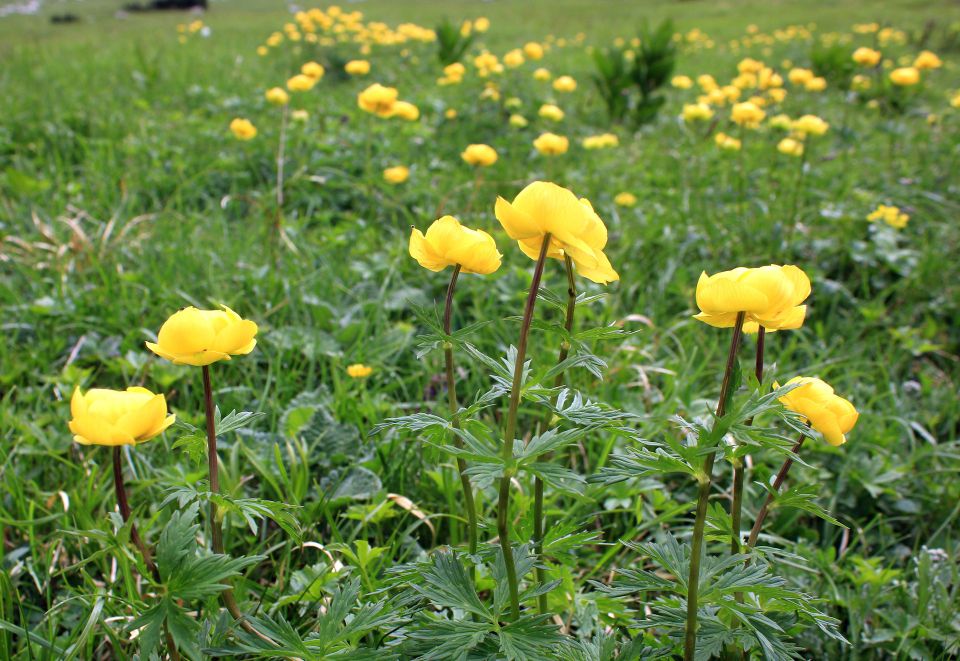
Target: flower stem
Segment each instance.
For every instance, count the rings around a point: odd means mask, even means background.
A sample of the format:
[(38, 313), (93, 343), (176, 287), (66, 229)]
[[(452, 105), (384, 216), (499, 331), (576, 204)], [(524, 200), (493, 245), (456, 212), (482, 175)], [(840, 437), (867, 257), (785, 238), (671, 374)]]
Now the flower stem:
[[(706, 513), (712, 482), (712, 472), (716, 454), (715, 448), (705, 458), (701, 472), (698, 477), (699, 483), (698, 497), (693, 534), (688, 582), (687, 613), (684, 657), (685, 661), (693, 661), (695, 655), (697, 634), (699, 574), (703, 544)], [(716, 425), (726, 412), (726, 404), (745, 317), (745, 312), (740, 312), (736, 317), (716, 411)]]
[[(112, 454), (113, 472), (115, 491), (121, 515), (125, 523), (129, 522), (132, 516), (126, 493), (123, 476), (121, 450), (121, 446), (114, 446)], [(135, 523), (130, 523), (131, 539), (140, 552), (148, 570), (157, 583), (161, 583), (161, 576), (148, 548), (140, 536)], [(165, 622), (164, 624), (164, 634), (169, 656), (175, 661), (179, 661), (180, 657), (174, 641)]]
[[(784, 481), (788, 472), (792, 465), (793, 461), (789, 456), (782, 465), (776, 476), (772, 486), (772, 490), (768, 495), (756, 518), (755, 522), (749, 536), (747, 543), (748, 548), (752, 548), (755, 544), (757, 540), (764, 521), (769, 511), (769, 507), (774, 499), (774, 495), (778, 492)], [(792, 449), (793, 454), (797, 454), (801, 448), (806, 438), (805, 434), (801, 434)]]
[[(209, 505), (209, 514), (211, 533), (211, 540), (210, 549), (217, 554), (224, 554), (223, 534), (217, 505), (214, 497), (220, 493), (217, 447), (212, 390), (209, 366), (205, 364), (202, 368), (208, 451), (208, 466), (211, 495)], [(221, 592), (221, 600), (228, 611), (248, 632), (252, 633), (269, 642), (274, 642), (252, 626), (241, 611), (235, 599), (232, 588), (228, 587)]]
[[(534, 511), (533, 532), (535, 552), (539, 560), (536, 570), (537, 581), (542, 584), (546, 582), (546, 572), (543, 566), (543, 557), (544, 517), (543, 512), (544, 484), (540, 477), (536, 475), (534, 483)], [(565, 255), (565, 265), (568, 287), (567, 291), (568, 295), (564, 328), (568, 333), (572, 332), (577, 294), (572, 261), (569, 255)], [(564, 338), (558, 356), (558, 364), (562, 363), (568, 358), (570, 343)], [(538, 609), (541, 614), (547, 614), (547, 594), (538, 595)], [(552, 413), (549, 409), (541, 426), (541, 434), (548, 429)], [(564, 375), (561, 371), (556, 377), (554, 383), (554, 389), (561, 387), (564, 381)]]
[[(742, 501), (744, 482), (744, 467), (741, 458), (735, 457), (733, 464), (733, 492), (731, 510), (732, 531), (731, 544), (731, 554), (738, 554), (741, 550), (741, 535)], [(762, 382), (764, 366), (765, 336), (765, 328), (761, 324), (758, 330), (755, 366), (755, 375), (758, 382)], [(745, 424), (752, 425), (752, 418)]]
[(551, 236), (548, 232), (543, 238), (525, 307), (516, 354), (513, 379), (502, 450), (502, 457), (504, 464), (504, 475), (500, 478), (497, 520), (498, 534), (504, 561), (510, 595), (511, 608), (510, 619), (516, 622), (520, 611), (518, 582), (510, 543), (508, 519), (509, 514), (510, 484), (514, 469), (513, 447), (516, 430), (517, 413), (521, 394), (523, 371), (528, 337)]
[[(467, 465), (465, 460), (461, 457), (457, 457), (457, 466), (463, 491), (468, 529), (467, 533), (470, 555), (476, 555), (477, 551), (478, 538), (476, 509), (473, 490), (470, 478), (466, 473)], [(458, 411), (459, 409), (456, 391), (454, 361), (452, 346), (448, 344), (444, 349), (448, 398), (452, 427), (459, 429)], [(458, 277), (461, 271), (461, 265), (457, 264), (454, 268), (447, 291), (443, 321), (444, 334), (451, 335), (451, 320), (454, 294)], [(462, 447), (462, 440), (454, 433), (453, 442), (456, 447)], [(471, 575), (475, 582), (475, 569), (472, 565)]]

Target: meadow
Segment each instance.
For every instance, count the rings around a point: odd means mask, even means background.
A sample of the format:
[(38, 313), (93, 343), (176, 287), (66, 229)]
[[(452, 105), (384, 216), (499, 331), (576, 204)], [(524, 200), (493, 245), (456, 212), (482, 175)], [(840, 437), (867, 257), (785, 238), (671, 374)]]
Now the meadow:
[[(95, 0), (44, 5), (39, 14), (0, 17), (0, 657), (14, 659), (255, 658), (326, 659), (949, 659), (960, 655), (960, 403), (960, 238), (957, 163), (960, 152), (960, 7), (950, 2), (582, 2), (360, 2), (289, 9), (264, 0), (213, 1), (208, 13), (117, 14), (117, 4)], [(48, 17), (77, 12), (78, 24), (52, 25)]]

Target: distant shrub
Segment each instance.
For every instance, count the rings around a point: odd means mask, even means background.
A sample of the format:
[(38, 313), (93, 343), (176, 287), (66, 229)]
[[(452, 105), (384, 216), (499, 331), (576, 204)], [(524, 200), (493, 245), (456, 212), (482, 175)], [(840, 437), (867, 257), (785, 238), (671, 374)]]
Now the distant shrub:
[(473, 32), (464, 35), (460, 27), (454, 24), (449, 19), (445, 19), (435, 28), (438, 51), (438, 57), (442, 66), (446, 66), (460, 61), (466, 51), (472, 44), (474, 40)]

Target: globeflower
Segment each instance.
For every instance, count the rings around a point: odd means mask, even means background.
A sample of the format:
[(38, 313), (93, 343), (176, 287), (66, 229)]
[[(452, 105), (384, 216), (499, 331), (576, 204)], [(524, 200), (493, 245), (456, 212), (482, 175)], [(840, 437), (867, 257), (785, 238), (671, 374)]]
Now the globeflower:
[(533, 71), (533, 76), (535, 80), (542, 81), (549, 81), (551, 78), (551, 74), (549, 70), (545, 68), (541, 67)]
[(297, 74), (289, 79), (287, 82), (287, 88), (293, 92), (302, 92), (309, 91), (315, 85), (316, 80), (304, 74)]
[(345, 64), (344, 69), (347, 74), (354, 76), (361, 76), (366, 75), (370, 72), (371, 66), (369, 61), (365, 60), (351, 60)]
[(811, 91), (816, 92), (823, 91), (827, 86), (827, 82), (825, 78), (821, 77), (813, 77), (805, 83), (804, 87), (806, 91)]
[(567, 75), (556, 78), (553, 82), (553, 89), (559, 92), (567, 93), (575, 91), (577, 87), (577, 83), (575, 79)]
[(544, 155), (561, 155), (567, 152), (569, 147), (569, 141), (567, 137), (558, 135), (548, 132), (542, 134), (534, 140), (533, 144), (537, 151)]
[(898, 207), (880, 204), (874, 211), (867, 215), (867, 221), (874, 222), (880, 220), (897, 229), (901, 229), (905, 227), (910, 219), (910, 216), (902, 212)]
[(409, 169), (401, 165), (386, 168), (383, 172), (383, 179), (389, 183), (395, 185), (405, 182), (409, 177)]
[(802, 304), (811, 292), (809, 279), (801, 269), (792, 265), (771, 265), (757, 268), (738, 268), (708, 276), (704, 271), (700, 277), (696, 290), (696, 301), (701, 312), (693, 317), (715, 327), (725, 328), (734, 326), (739, 312), (745, 313), (743, 331), (747, 333), (757, 332), (761, 325), (768, 331), (795, 329), (801, 327), (805, 318), (806, 306)]
[(815, 77), (811, 70), (803, 68), (792, 68), (788, 74), (788, 79), (792, 84), (800, 86), (801, 85), (805, 85)]
[(928, 50), (923, 50), (916, 58), (913, 63), (913, 67), (919, 70), (927, 70), (942, 68), (942, 60), (934, 53)]
[(519, 128), (523, 128), (527, 126), (529, 122), (523, 115), (517, 114), (512, 114), (509, 119), (509, 123), (513, 126)]
[(901, 67), (890, 72), (889, 77), (890, 81), (895, 85), (903, 87), (917, 85), (920, 80), (919, 70), (914, 67)]
[(412, 229), (409, 242), (409, 253), (420, 265), (429, 270), (437, 272), (449, 266), (460, 266), (463, 273), (491, 274), (500, 267), (502, 257), (492, 236), (481, 230), (474, 230), (464, 226), (453, 216), (445, 215), (431, 224), (425, 234), (416, 228)]
[(722, 132), (718, 132), (714, 139), (717, 146), (726, 151), (739, 151), (741, 148), (741, 141), (738, 139), (728, 135)]
[(488, 18), (484, 17), (480, 17), (475, 20), (473, 24), (474, 30), (480, 33), (484, 33), (488, 30), (490, 26), (490, 22)]
[(374, 114), (383, 117), (390, 117), (394, 106), (398, 98), (398, 92), (396, 88), (386, 87), (376, 82), (358, 94), (358, 106), (366, 112)]
[(522, 50), (518, 48), (519, 49), (514, 49), (506, 53), (503, 58), (503, 64), (509, 68), (516, 68), (522, 65), (525, 60)]
[(236, 118), (231, 121), (229, 128), (236, 138), (246, 141), (254, 138), (257, 134), (257, 129), (249, 120), (242, 118)]
[(74, 391), (71, 401), (72, 418), (68, 424), (76, 442), (83, 445), (98, 445), (109, 446), (132, 445), (152, 439), (174, 423), (175, 415), (169, 415), (164, 395), (154, 393), (142, 387), (132, 387), (122, 391), (93, 388), (84, 395), (78, 386)]
[(770, 118), (768, 123), (771, 127), (783, 130), (788, 130), (792, 129), (793, 121), (787, 114), (781, 113)]
[(676, 75), (671, 80), (671, 84), (674, 88), (686, 90), (692, 88), (693, 84), (692, 80), (689, 76), (681, 75)]
[(484, 144), (470, 144), (461, 154), (462, 160), (471, 165), (484, 167), (492, 165), (497, 161), (498, 155), (495, 149), (488, 145)]
[(363, 379), (369, 377), (373, 371), (373, 367), (358, 363), (349, 365), (346, 369), (348, 376), (355, 379)]
[(636, 205), (637, 201), (636, 196), (629, 192), (624, 191), (619, 193), (614, 197), (614, 201), (618, 206), (627, 207), (632, 207)]
[(325, 75), (325, 70), (323, 66), (316, 62), (311, 61), (302, 65), (301, 69), (301, 73), (314, 81), (314, 83), (320, 80)]
[(591, 150), (616, 147), (619, 146), (619, 140), (617, 136), (611, 133), (606, 133), (604, 134), (594, 135), (586, 137), (582, 140), (582, 146), (586, 149)]
[(685, 122), (689, 123), (697, 121), (705, 121), (711, 119), (715, 112), (705, 103), (695, 103), (693, 104), (684, 104), (681, 116)]
[(205, 366), (221, 360), (230, 360), (232, 356), (249, 354), (256, 346), (257, 323), (243, 319), (235, 312), (224, 305), (221, 310), (200, 310), (191, 306), (178, 311), (169, 317), (159, 329), (157, 343), (146, 342), (146, 347), (159, 356), (180, 365)]
[(767, 114), (753, 102), (747, 102), (739, 103), (734, 105), (731, 111), (731, 119), (737, 124), (746, 128), (757, 128)]
[(801, 156), (804, 150), (804, 146), (802, 142), (793, 138), (787, 137), (780, 140), (777, 146), (777, 149), (780, 153), (791, 156)]
[(860, 47), (855, 50), (852, 56), (853, 61), (861, 66), (872, 67), (877, 65), (880, 61), (882, 57), (881, 52), (871, 48), (865, 47)]
[(286, 105), (289, 101), (289, 94), (282, 87), (274, 87), (266, 91), (265, 97), (268, 102), (274, 105), (281, 106)]
[(538, 60), (542, 59), (544, 52), (543, 46), (541, 44), (534, 42), (528, 42), (523, 46), (523, 51), (527, 58), (534, 60)]
[(538, 111), (538, 115), (543, 118), (558, 122), (564, 119), (565, 113), (557, 106), (553, 104), (543, 104)]
[[(829, 444), (836, 447), (846, 443), (846, 436), (854, 427), (860, 414), (850, 401), (835, 394), (833, 388), (819, 378), (803, 377), (793, 377), (785, 385), (800, 384), (778, 399), (784, 407), (799, 414), (807, 420), (812, 428), (821, 433)], [(774, 384), (775, 389), (779, 388), (779, 384)]]
[(527, 186), (510, 202), (499, 196), (495, 208), (495, 215), (511, 239), (518, 241), (520, 249), (530, 258), (538, 259), (545, 238), (549, 235), (550, 241), (547, 251), (547, 257), (559, 259), (569, 256), (580, 274), (593, 282), (604, 284), (620, 279), (603, 251), (607, 242), (607, 228), (586, 199), (579, 199), (569, 190), (550, 182), (536, 181)]
[(389, 116), (394, 117), (398, 117), (407, 121), (416, 121), (420, 116), (420, 112), (417, 106), (407, 101), (396, 101), (393, 105)]
[(796, 132), (803, 135), (809, 135), (822, 136), (828, 131), (829, 127), (828, 123), (818, 116), (807, 114), (793, 121), (791, 125), (791, 129)]

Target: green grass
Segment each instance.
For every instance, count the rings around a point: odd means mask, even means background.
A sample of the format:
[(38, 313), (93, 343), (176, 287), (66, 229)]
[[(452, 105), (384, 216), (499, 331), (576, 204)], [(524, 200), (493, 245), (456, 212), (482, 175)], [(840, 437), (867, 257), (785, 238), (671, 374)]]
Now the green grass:
[[(434, 44), (410, 46), (410, 60), (400, 60), (397, 47), (376, 48), (368, 81), (337, 77), (333, 64), (356, 56), (356, 47), (294, 52), (287, 44), (261, 59), (254, 49), (290, 18), (276, 2), (218, 2), (204, 19), (213, 35), (177, 43), (178, 14), (113, 17), (115, 6), (98, 2), (48, 6), (40, 17), (0, 18), (0, 307), (0, 656), (20, 659), (131, 658), (138, 650), (125, 627), (154, 601), (140, 594), (135, 550), (115, 520), (108, 449), (75, 445), (66, 426), (73, 387), (145, 385), (163, 393), (181, 420), (203, 427), (200, 371), (159, 361), (142, 346), (176, 308), (226, 304), (261, 325), (256, 352), (213, 367), (219, 408), (263, 412), (250, 428), (221, 438), (222, 486), (231, 497), (267, 499), (296, 506), (305, 545), (268, 520), (253, 533), (236, 514), (226, 520), (227, 553), (266, 557), (246, 570), (236, 592), (246, 610), (288, 619), (303, 637), (322, 629), (319, 604), (356, 575), (365, 604), (387, 597), (394, 617), (418, 614), (397, 569), (444, 545), (465, 545), (454, 459), (407, 431), (369, 432), (387, 418), (420, 412), (445, 413), (442, 351), (416, 359), (417, 336), (427, 331), (412, 306), (442, 304), (447, 276), (422, 270), (406, 252), (410, 225), (423, 229), (443, 212), (495, 234), (505, 263), (493, 277), (462, 276), (453, 325), (493, 320), (470, 340), (496, 358), (515, 342), (532, 265), (507, 238), (492, 214), (497, 194), (510, 198), (531, 180), (549, 177), (591, 200), (611, 232), (607, 251), (622, 280), (604, 289), (579, 279), (582, 290), (607, 296), (577, 310), (578, 329), (614, 324), (636, 333), (590, 346), (608, 365), (603, 379), (572, 369), (568, 382), (589, 397), (639, 416), (632, 425), (636, 438), (688, 440), (673, 416), (709, 423), (729, 335), (693, 320), (697, 276), (742, 265), (798, 263), (814, 283), (804, 329), (768, 336), (768, 379), (818, 374), (855, 403), (862, 416), (845, 447), (809, 441), (788, 482), (817, 486), (818, 500), (847, 530), (789, 508), (769, 518), (764, 542), (793, 554), (774, 559), (774, 570), (837, 619), (848, 646), (805, 627), (787, 628), (803, 658), (946, 658), (957, 653), (957, 559), (960, 297), (957, 163), (959, 118), (948, 99), (960, 87), (959, 56), (938, 30), (931, 45), (944, 59), (900, 115), (873, 111), (832, 84), (822, 95), (789, 90), (782, 112), (821, 115), (832, 129), (813, 143), (791, 231), (798, 162), (776, 152), (776, 129), (747, 134), (742, 158), (719, 151), (703, 125), (691, 131), (675, 118), (695, 93), (668, 89), (665, 108), (653, 125), (615, 128), (621, 147), (592, 153), (579, 147), (580, 138), (612, 129), (591, 81), (592, 61), (583, 47), (554, 48), (541, 64), (579, 80), (578, 92), (566, 98), (531, 80), (532, 63), (503, 75), (504, 97), (518, 96), (531, 126), (514, 130), (497, 103), (476, 101), (482, 84), (471, 74), (462, 86), (438, 88)], [(818, 34), (876, 20), (919, 34), (928, 18), (945, 31), (960, 15), (955, 3), (886, 2), (876, 7), (853, 1), (761, 3), (377, 2), (344, 5), (391, 24), (489, 16), (493, 28), (481, 39), (497, 54), (551, 34), (601, 46), (634, 34), (642, 19), (674, 18), (679, 31), (702, 28), (718, 47), (681, 50), (676, 72), (730, 80), (741, 56), (809, 65), (811, 44), (797, 41), (728, 52), (751, 22), (763, 31), (816, 21)], [(659, 475), (609, 486), (591, 484), (582, 497), (547, 490), (549, 522), (603, 533), (551, 561), (551, 607), (572, 637), (585, 640), (604, 627), (662, 650), (677, 650), (660, 630), (640, 632), (644, 598), (609, 598), (588, 582), (652, 564), (619, 542), (688, 538), (696, 487), (689, 476)], [(182, 429), (130, 451), (128, 483), (140, 530), (155, 545), (176, 508), (159, 506), (168, 491), (206, 481), (206, 466), (173, 447)], [(294, 100), (311, 118), (289, 128), (282, 216), (293, 251), (274, 238), (278, 113), (262, 96), (313, 57), (329, 68), (316, 90)], [(417, 123), (384, 122), (356, 110), (355, 95), (371, 81), (395, 84), (424, 114)], [(586, 436), (571, 455), (578, 472), (592, 476), (636, 441), (605, 429)], [(750, 454), (744, 521), (748, 528), (781, 457), (765, 446)], [(200, 646), (210, 651), (242, 641), (208, 597), (184, 605), (211, 628)], [(501, 156), (477, 190), (459, 152), (474, 141), (492, 144)], [(348, 645), (380, 646), (385, 659), (415, 626), (406, 620), (354, 636)], [(489, 370), (458, 352), (460, 397), (467, 401), (490, 386)], [(570, 135), (571, 153), (548, 162), (529, 146), (542, 129)], [(555, 362), (559, 337), (535, 328), (529, 356), (537, 370)], [(912, 216), (902, 232), (864, 220), (879, 203), (897, 204)], [(529, 539), (530, 479), (514, 492), (515, 539)], [(479, 495), (485, 547), (493, 550), (495, 487)], [(235, 141), (226, 127), (236, 115), (252, 119), (261, 133), (249, 143)], [(729, 506), (730, 464), (717, 461), (715, 503)], [(557, 127), (536, 118), (536, 107), (553, 98), (568, 112)], [(396, 188), (381, 181), (381, 170), (396, 163), (411, 167), (411, 179)], [(83, 17), (81, 26), (50, 26), (43, 17), (68, 7)], [(525, 401), (520, 428), (529, 435), (542, 408)], [(563, 270), (550, 263), (544, 287), (563, 294)], [(344, 368), (358, 361), (375, 367), (368, 380), (349, 379)], [(495, 430), (505, 405), (477, 416)], [(639, 197), (633, 209), (612, 203), (621, 190)], [(541, 302), (538, 317), (559, 323), (562, 314)], [(884, 49), (893, 55), (917, 53), (913, 42)], [(752, 366), (752, 339), (741, 353), (744, 371)], [(362, 561), (362, 542), (384, 550)], [(785, 434), (772, 412), (760, 422)], [(740, 167), (746, 172), (743, 203), (738, 195)], [(722, 540), (709, 546), (715, 557), (727, 552)], [(849, 50), (871, 38), (854, 34)]]

